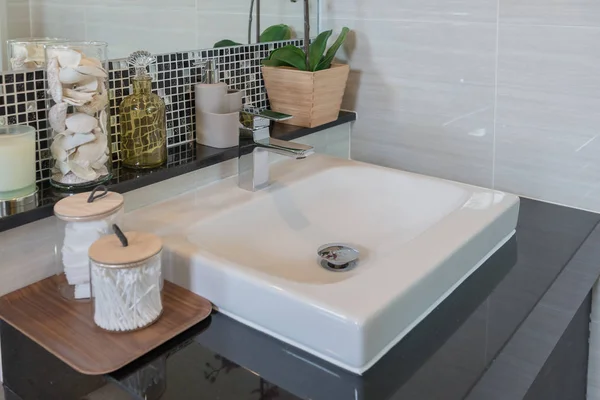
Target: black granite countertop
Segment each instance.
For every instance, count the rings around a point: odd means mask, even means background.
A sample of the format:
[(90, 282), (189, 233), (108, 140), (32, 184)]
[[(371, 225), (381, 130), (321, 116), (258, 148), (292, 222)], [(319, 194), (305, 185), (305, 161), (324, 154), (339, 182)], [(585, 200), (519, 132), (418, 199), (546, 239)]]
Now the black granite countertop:
[[(228, 160), (238, 156), (238, 148), (236, 147), (222, 149), (201, 145), (194, 142), (168, 148), (168, 159), (166, 165), (150, 170), (134, 170), (122, 167), (118, 163), (113, 166), (113, 179), (107, 184), (110, 190), (120, 193), (124, 193)], [(39, 193), (39, 204), (36, 208), (8, 217), (0, 218), (0, 232), (20, 226), (53, 215), (53, 206), (59, 200), (74, 193), (61, 191), (51, 187), (50, 182), (46, 181), (38, 185)], [(346, 123), (356, 121), (356, 113), (347, 111), (341, 111), (337, 120), (314, 128), (306, 128), (276, 123), (271, 123), (271, 136), (283, 140), (292, 140)]]
[(74, 399), (107, 384), (88, 399), (233, 400), (246, 399), (271, 400), (280, 399), (347, 400), (442, 400), (585, 399), (585, 377), (587, 361), (587, 332), (591, 289), (600, 274), (600, 240), (599, 215), (569, 208), (523, 199), (516, 235), (472, 275), (450, 296), (370, 370), (363, 376), (354, 375), (215, 312), (210, 318), (128, 366), (106, 377), (96, 378), (80, 376), (6, 324), (2, 323), (2, 351), (7, 399)]

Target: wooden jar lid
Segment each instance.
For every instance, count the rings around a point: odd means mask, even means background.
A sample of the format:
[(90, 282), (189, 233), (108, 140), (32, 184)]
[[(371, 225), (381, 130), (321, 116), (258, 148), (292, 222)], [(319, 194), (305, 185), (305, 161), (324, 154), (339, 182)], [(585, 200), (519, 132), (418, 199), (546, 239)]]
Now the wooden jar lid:
[(113, 192), (108, 192), (105, 196), (95, 199), (92, 203), (87, 202), (91, 192), (73, 195), (63, 199), (56, 203), (54, 207), (54, 213), (59, 219), (70, 222), (75, 221), (87, 221), (100, 219), (113, 213), (123, 206), (124, 202), (124, 198), (121, 194)]
[(124, 235), (127, 238), (128, 246), (124, 246), (116, 234), (104, 236), (93, 243), (88, 252), (89, 258), (94, 262), (108, 266), (122, 267), (127, 264), (132, 264), (144, 261), (159, 253), (162, 248), (162, 240), (154, 234), (142, 232), (125, 232)]

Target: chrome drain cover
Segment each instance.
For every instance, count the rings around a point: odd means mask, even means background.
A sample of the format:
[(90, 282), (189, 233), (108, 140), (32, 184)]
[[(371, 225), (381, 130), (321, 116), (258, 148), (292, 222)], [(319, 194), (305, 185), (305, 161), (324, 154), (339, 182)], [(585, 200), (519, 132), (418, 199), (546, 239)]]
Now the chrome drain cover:
[(318, 254), (320, 265), (326, 269), (336, 272), (344, 272), (353, 269), (358, 264), (359, 252), (358, 250), (346, 244), (340, 243), (331, 243), (319, 247), (317, 254)]

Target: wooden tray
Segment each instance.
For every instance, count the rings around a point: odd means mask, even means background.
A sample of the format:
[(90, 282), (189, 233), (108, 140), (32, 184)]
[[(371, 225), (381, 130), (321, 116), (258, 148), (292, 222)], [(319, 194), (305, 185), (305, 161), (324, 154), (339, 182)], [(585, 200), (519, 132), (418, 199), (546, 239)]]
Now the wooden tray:
[(61, 277), (54, 276), (8, 294), (0, 298), (0, 318), (34, 341), (78, 372), (89, 375), (99, 375), (109, 373), (119, 369), (208, 317), (212, 309), (211, 302), (168, 281), (164, 281), (163, 296), (163, 314), (153, 325), (138, 331), (126, 333), (111, 333), (98, 328), (93, 322), (91, 302), (66, 301), (59, 293), (58, 286), (65, 279)]

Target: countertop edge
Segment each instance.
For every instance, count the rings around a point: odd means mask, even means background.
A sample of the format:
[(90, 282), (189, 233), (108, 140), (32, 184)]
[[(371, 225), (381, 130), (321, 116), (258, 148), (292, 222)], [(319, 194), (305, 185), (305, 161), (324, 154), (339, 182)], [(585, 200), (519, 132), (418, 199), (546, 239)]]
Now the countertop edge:
[[(544, 295), (529, 314), (490, 367), (469, 393), (465, 400), (523, 400), (573, 319), (600, 276), (600, 263), (596, 262), (600, 257), (600, 225), (597, 224)], [(550, 320), (554, 322), (550, 327), (546, 322)], [(541, 331), (545, 337), (540, 338)]]
[[(110, 190), (120, 193), (124, 193), (138, 189), (210, 166), (235, 158), (238, 154), (238, 147), (215, 149), (219, 152), (206, 157), (202, 157), (188, 163), (162, 170), (158, 170), (154, 173), (126, 181), (108, 185)], [(313, 128), (295, 127), (290, 125), (276, 124), (275, 132), (281, 128), (281, 132), (276, 132), (274, 137), (285, 140), (292, 140), (338, 126), (356, 121), (356, 113), (351, 111), (346, 111), (342, 110), (337, 120)], [(8, 217), (0, 218), (0, 232), (6, 231), (24, 225), (49, 217), (53, 215), (53, 204), (48, 204)]]

